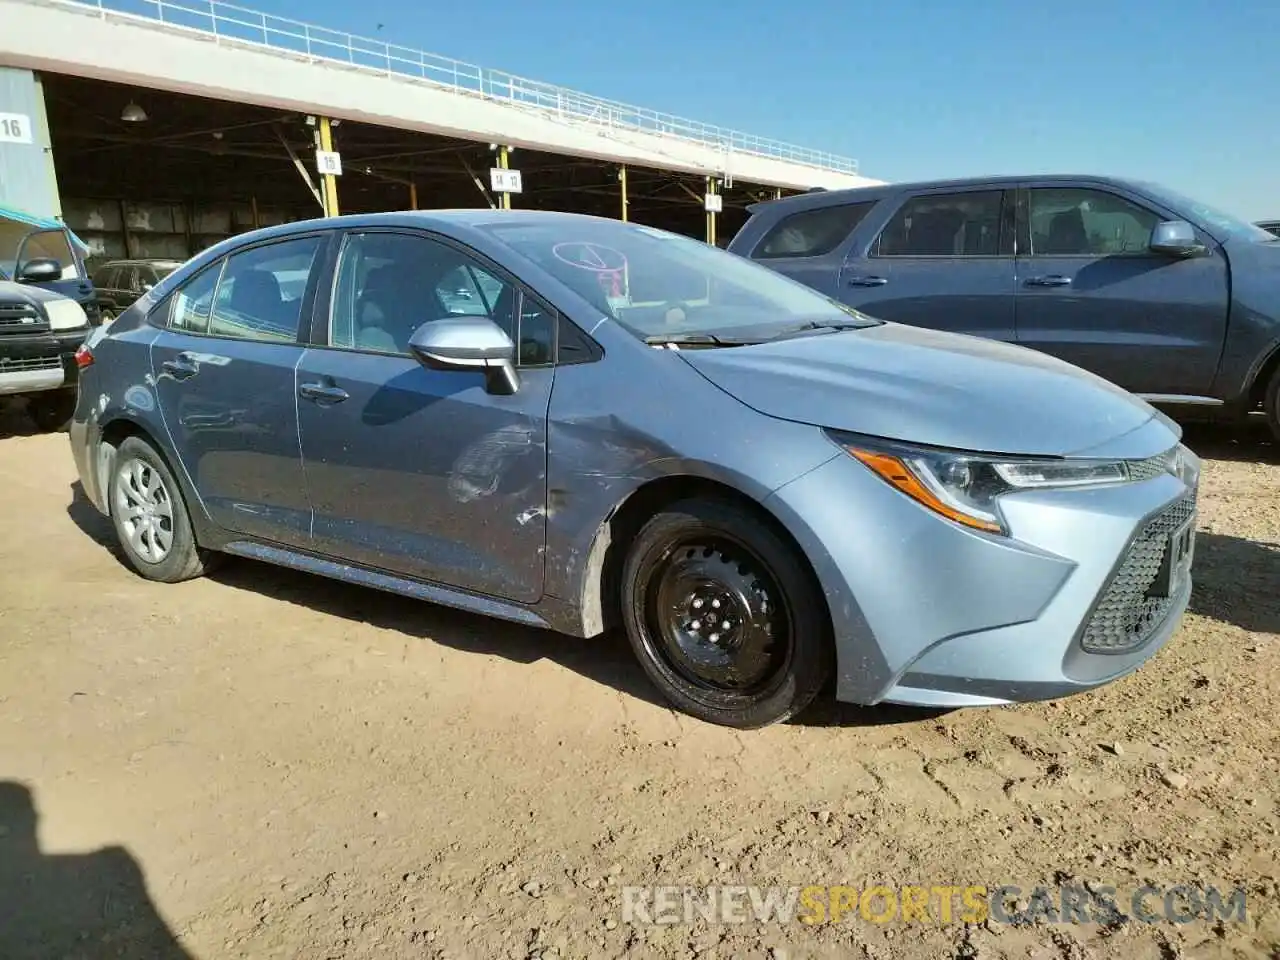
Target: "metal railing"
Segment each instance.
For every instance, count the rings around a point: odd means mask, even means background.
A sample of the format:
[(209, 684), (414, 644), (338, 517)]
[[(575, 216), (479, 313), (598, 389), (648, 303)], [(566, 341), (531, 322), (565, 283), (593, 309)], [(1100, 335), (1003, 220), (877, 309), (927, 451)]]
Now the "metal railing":
[(219, 0), (45, 0), (60, 6), (95, 10), (100, 16), (147, 22), (192, 31), (214, 39), (252, 45), (312, 59), (430, 83), (457, 93), (520, 106), (562, 121), (659, 136), (704, 145), (724, 152), (766, 157), (854, 175), (859, 169), (855, 160), (627, 104), (406, 47), (256, 11)]

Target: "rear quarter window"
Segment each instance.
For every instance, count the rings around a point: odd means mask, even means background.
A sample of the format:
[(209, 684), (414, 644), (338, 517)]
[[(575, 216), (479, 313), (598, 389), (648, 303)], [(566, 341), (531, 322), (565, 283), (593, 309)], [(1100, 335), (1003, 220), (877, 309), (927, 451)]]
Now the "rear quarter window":
[(877, 200), (858, 203), (827, 206), (800, 211), (784, 217), (763, 236), (751, 253), (752, 259), (772, 259), (820, 256), (831, 252), (845, 240), (874, 206)]

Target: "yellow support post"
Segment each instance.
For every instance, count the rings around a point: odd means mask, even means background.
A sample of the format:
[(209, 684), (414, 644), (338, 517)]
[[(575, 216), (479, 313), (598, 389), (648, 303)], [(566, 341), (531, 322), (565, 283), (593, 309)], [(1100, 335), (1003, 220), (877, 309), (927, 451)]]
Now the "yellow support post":
[[(706, 212), (706, 241), (709, 245), (716, 246), (716, 213), (712, 210)], [(712, 196), (716, 195), (716, 179), (713, 177), (706, 177), (707, 186), (706, 190), (707, 196)]]
[[(322, 188), (323, 209), (326, 217), (339, 216), (338, 198), (336, 183), (336, 177), (331, 174), (324, 174)], [(318, 119), (321, 150), (330, 153), (333, 149), (333, 144), (330, 119), (321, 115)]]
[(418, 199), (416, 183), (410, 180), (409, 186), (410, 208), (412, 210), (418, 210)]
[[(500, 147), (499, 152), (499, 167), (504, 170), (509, 169), (509, 148), (505, 145)], [(511, 209), (510, 193), (505, 191), (501, 194), (502, 204), (502, 208), (507, 210)]]
[(623, 222), (627, 222), (629, 218), (628, 205), (629, 207), (627, 173), (627, 166), (621, 165), (619, 172), (619, 178), (621, 190), (621, 218)]

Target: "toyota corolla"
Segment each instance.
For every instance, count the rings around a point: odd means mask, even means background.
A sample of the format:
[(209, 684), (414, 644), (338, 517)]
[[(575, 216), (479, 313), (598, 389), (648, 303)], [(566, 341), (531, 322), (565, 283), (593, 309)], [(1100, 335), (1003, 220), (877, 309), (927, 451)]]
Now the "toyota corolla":
[(124, 557), (142, 576), (171, 583), (199, 575), (234, 554), (590, 639), (620, 626), (654, 685), (678, 708), (712, 723), (753, 728), (794, 716), (831, 680), (840, 701), (958, 707), (1054, 698), (1091, 689), (1139, 668), (1173, 635), (1190, 595), (1199, 464), (1170, 420), (1136, 397), (1069, 364), (1017, 346), (878, 321), (755, 264), (692, 239), (633, 224), (569, 214), (479, 210), (353, 216), (296, 223), (238, 236), (209, 249), (166, 278), (80, 350), (80, 393), (70, 438), (84, 492), (113, 522)]

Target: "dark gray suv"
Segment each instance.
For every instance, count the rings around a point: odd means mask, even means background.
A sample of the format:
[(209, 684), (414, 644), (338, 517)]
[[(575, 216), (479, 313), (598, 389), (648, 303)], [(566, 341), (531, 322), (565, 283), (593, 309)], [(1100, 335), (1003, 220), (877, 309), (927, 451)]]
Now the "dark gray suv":
[(1260, 408), (1280, 438), (1280, 240), (1262, 228), (1152, 183), (1093, 176), (1025, 176), (912, 183), (808, 194), (758, 205), (728, 248), (877, 318), (1016, 343), (1062, 358), (1162, 406), (1187, 414), (1237, 420)]

